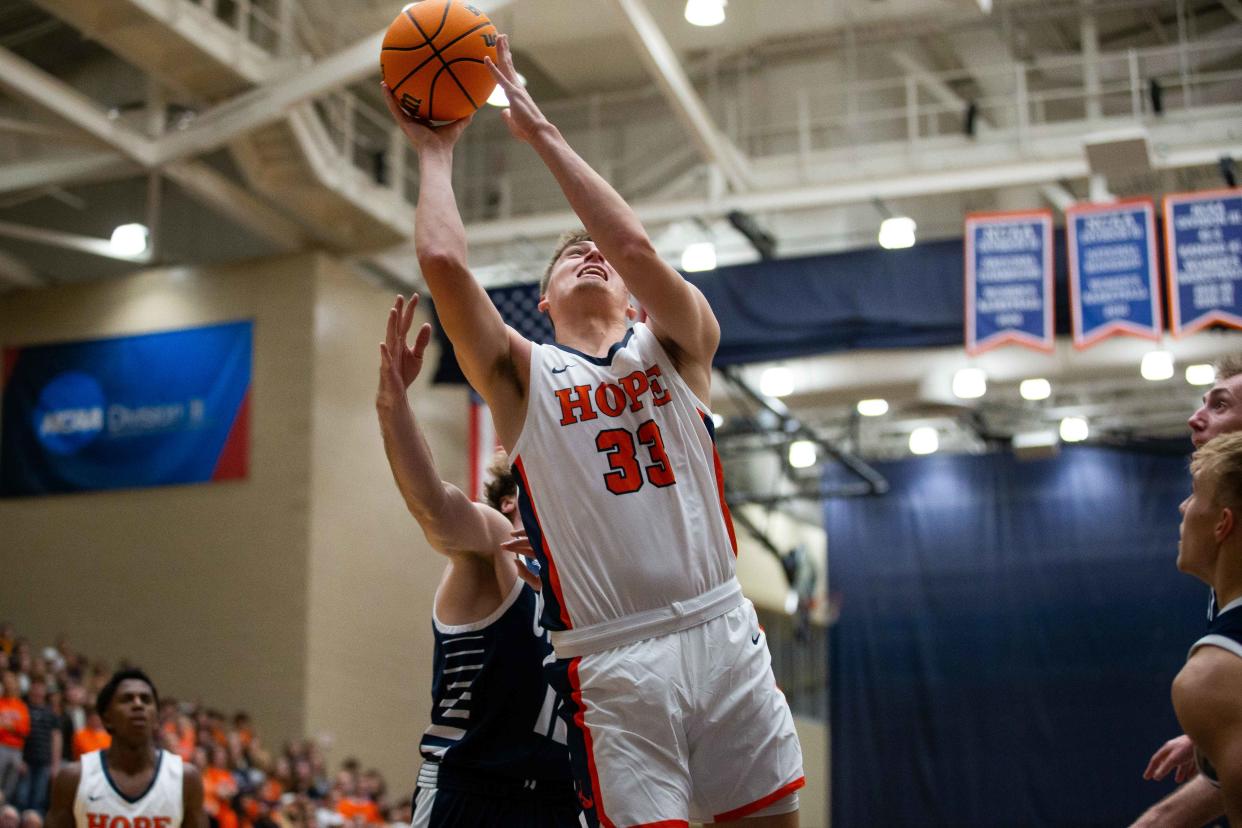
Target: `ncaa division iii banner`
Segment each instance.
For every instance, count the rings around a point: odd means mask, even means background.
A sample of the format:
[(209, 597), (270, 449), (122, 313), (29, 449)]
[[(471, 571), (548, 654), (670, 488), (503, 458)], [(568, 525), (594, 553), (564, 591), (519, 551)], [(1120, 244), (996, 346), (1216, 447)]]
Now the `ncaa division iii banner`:
[(1050, 353), (1054, 348), (1053, 263), (1053, 222), (1050, 210), (967, 214), (965, 225), (965, 298), (966, 349), (972, 356), (1010, 342)]
[(246, 477), (248, 471), (252, 322), (244, 321), (176, 331), (70, 343), (5, 348), (0, 435), (0, 496), (18, 496), (203, 482)]

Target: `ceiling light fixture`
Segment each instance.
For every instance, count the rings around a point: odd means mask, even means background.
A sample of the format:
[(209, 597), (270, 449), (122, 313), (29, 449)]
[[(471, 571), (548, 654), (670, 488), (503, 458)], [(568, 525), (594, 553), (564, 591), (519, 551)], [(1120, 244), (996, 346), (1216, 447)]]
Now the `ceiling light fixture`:
[(1210, 364), (1193, 364), (1186, 367), (1185, 372), (1185, 378), (1188, 384), (1198, 386), (1205, 386), (1214, 384), (1215, 380), (1215, 368)]
[(110, 242), (113, 251), (118, 255), (126, 257), (136, 257), (146, 252), (148, 246), (149, 232), (145, 225), (137, 223), (122, 224), (115, 228), (111, 235)]
[(1020, 395), (1024, 400), (1035, 401), (1047, 399), (1051, 393), (1051, 387), (1049, 381), (1043, 378), (1031, 378), (1021, 382), (1019, 388)]
[(952, 393), (960, 399), (977, 399), (982, 397), (986, 394), (987, 386), (987, 378), (985, 372), (978, 368), (961, 368), (955, 374), (952, 381)]
[(938, 434), (935, 428), (926, 426), (916, 428), (911, 432), (909, 440), (909, 450), (916, 455), (928, 455), (936, 452), (939, 447), (939, 441)]
[(788, 456), (789, 463), (793, 468), (802, 469), (814, 466), (818, 459), (817, 447), (813, 442), (806, 440), (799, 440), (791, 443), (789, 447)]
[(1172, 377), (1174, 373), (1174, 363), (1173, 356), (1170, 352), (1163, 350), (1150, 351), (1142, 357), (1140, 372), (1144, 379), (1151, 381), (1159, 381), (1166, 380)]
[(792, 394), (794, 389), (794, 378), (793, 373), (788, 367), (777, 366), (766, 369), (760, 376), (760, 392), (769, 397), (783, 397)]
[(719, 25), (725, 21), (725, 6), (728, 0), (687, 0), (684, 13), (685, 19), (693, 25), (701, 27), (709, 27)]
[(681, 259), (681, 269), (686, 272), (701, 272), (714, 270), (717, 265), (715, 243), (708, 241), (689, 244), (684, 250)]
[(1089, 428), (1087, 420), (1081, 417), (1066, 417), (1061, 420), (1059, 428), (1059, 433), (1062, 441), (1067, 442), (1080, 442), (1086, 440), (1089, 435)]
[(913, 219), (905, 216), (885, 218), (879, 227), (878, 242), (883, 249), (902, 249), (914, 246), (916, 239), (916, 233), (917, 225)]
[(874, 417), (881, 416), (888, 412), (890, 406), (885, 399), (864, 399), (857, 402), (857, 410), (859, 414), (863, 416)]

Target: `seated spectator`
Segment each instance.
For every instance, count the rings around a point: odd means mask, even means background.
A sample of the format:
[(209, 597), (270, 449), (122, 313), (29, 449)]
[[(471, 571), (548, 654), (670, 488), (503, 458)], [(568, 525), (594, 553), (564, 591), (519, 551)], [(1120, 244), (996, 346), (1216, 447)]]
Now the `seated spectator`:
[(19, 812), (15, 808), (8, 804), (0, 805), (0, 828), (19, 828), (20, 820)]
[(213, 828), (238, 828), (238, 817), (232, 806), (232, 798), (237, 795), (239, 788), (237, 781), (229, 767), (228, 752), (224, 747), (216, 746), (211, 749), (209, 763), (202, 771), (204, 791), (204, 808), (210, 818)]
[(19, 824), (19, 828), (42, 828), (43, 824), (43, 816), (34, 810), (27, 810), (21, 813)]
[(17, 807), (37, 814), (41, 821), (47, 810), (52, 778), (58, 769), (62, 751), (60, 721), (47, 702), (47, 686), (42, 678), (32, 678), (27, 699), (29, 722), (29, 730), (23, 751), (25, 771), (21, 778), (16, 799)]
[(92, 706), (87, 711), (86, 726), (77, 732), (74, 737), (74, 761), (79, 760), (84, 754), (107, 748), (111, 745), (111, 737), (104, 727), (101, 718)]
[(6, 657), (11, 655), (16, 642), (13, 626), (7, 622), (0, 624), (0, 654)]

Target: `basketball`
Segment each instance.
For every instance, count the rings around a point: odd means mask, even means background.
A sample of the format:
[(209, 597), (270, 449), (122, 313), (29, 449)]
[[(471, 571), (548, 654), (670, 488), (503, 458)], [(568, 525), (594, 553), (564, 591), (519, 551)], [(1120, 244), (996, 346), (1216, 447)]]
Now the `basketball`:
[(405, 6), (387, 30), (381, 49), (381, 68), (383, 80), (407, 113), (418, 119), (439, 122), (454, 121), (470, 115), (484, 103), (496, 85), (484, 62), (485, 55), (496, 61), (497, 30), (483, 11), (463, 0), (423, 0)]

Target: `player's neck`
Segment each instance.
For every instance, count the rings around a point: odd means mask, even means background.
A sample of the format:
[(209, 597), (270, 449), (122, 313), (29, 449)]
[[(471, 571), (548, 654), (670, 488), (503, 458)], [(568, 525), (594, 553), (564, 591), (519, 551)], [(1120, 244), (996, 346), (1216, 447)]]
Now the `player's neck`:
[(600, 316), (581, 316), (556, 325), (556, 343), (592, 356), (605, 357), (612, 346), (624, 338), (627, 327), (625, 320)]
[(114, 739), (108, 749), (107, 758), (109, 766), (130, 775), (136, 774), (147, 768), (154, 766), (156, 755), (156, 748), (151, 743), (130, 744)]
[(1234, 544), (1230, 543), (1221, 547), (1218, 551), (1215, 569), (1211, 582), (1215, 594), (1218, 607), (1223, 607), (1242, 596), (1242, 544)]

